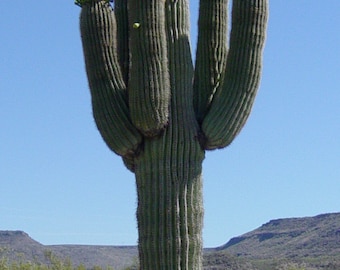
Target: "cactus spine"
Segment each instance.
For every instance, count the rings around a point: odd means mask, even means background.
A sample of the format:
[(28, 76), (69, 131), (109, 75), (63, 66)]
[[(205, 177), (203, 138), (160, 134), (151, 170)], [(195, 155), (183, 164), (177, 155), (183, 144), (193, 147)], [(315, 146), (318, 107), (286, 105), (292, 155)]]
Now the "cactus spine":
[(187, 269), (197, 270), (202, 269), (202, 233), (203, 215), (201, 170), (205, 151), (224, 147), (231, 143), (243, 126), (249, 114), (259, 85), (262, 56), (268, 12), (268, 0), (233, 0), (231, 33), (228, 38), (228, 0), (200, 0), (198, 42), (195, 69), (192, 62), (189, 39), (189, 17), (188, 0), (116, 0), (112, 10), (108, 0), (75, 0), (81, 7), (80, 26), (87, 73), (92, 99), (94, 117), (99, 131), (110, 149), (122, 157), (125, 164), (136, 176), (138, 199), (137, 215), (139, 235), (139, 253), (141, 269), (153, 270), (168, 269), (182, 270)]

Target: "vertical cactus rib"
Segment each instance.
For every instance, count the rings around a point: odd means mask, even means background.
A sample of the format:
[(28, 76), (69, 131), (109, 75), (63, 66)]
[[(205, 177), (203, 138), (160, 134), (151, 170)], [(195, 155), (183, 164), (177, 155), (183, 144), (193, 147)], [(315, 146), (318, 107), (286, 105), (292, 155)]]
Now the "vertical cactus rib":
[(137, 129), (133, 126), (129, 117), (125, 85), (123, 81), (116, 50), (116, 24), (113, 11), (108, 2), (104, 1), (94, 1), (83, 4), (80, 17), (80, 27), (87, 74), (91, 92), (93, 111), (94, 117), (98, 128), (104, 140), (112, 151), (123, 156), (133, 154), (138, 148), (143, 139)]
[(129, 60), (129, 34), (128, 13), (127, 0), (115, 0), (114, 10), (117, 23), (117, 48), (119, 60), (124, 81), (126, 86), (128, 85)]
[(194, 73), (192, 64), (189, 40), (188, 0), (166, 0), (165, 14), (168, 55), (168, 66), (170, 75), (171, 97), (169, 124), (161, 136), (154, 138), (146, 138), (144, 144), (144, 151), (136, 160), (135, 170), (138, 194), (137, 221), (138, 219), (140, 267), (147, 270), (174, 270), (188, 269), (202, 270), (202, 231), (203, 219), (202, 184), (201, 171), (204, 152), (196, 138), (199, 128), (195, 115), (192, 102), (193, 90), (192, 82)]
[(198, 28), (198, 41), (197, 45), (195, 69), (194, 88), (194, 104), (196, 116), (199, 122), (201, 123), (210, 105), (213, 96), (217, 89), (221, 86), (225, 69), (228, 49), (227, 39), (228, 33), (228, 0), (200, 0)]
[[(169, 62), (170, 78), (172, 93), (170, 130), (171, 134), (173, 151), (172, 156), (178, 161), (173, 161), (173, 164), (178, 164), (175, 170), (179, 180), (179, 222), (177, 229), (181, 233), (178, 242), (179, 269), (202, 269), (202, 238), (201, 238), (203, 223), (202, 190), (199, 188), (202, 180), (198, 168), (195, 164), (198, 159), (203, 160), (204, 154), (197, 140), (197, 136), (199, 128), (195, 115), (192, 101), (193, 93), (193, 87), (192, 83), (194, 73), (189, 42), (190, 38), (189, 13), (189, 2), (186, 0), (166, 0), (167, 35), (168, 39)], [(192, 194), (192, 190), (198, 191)]]
[(250, 113), (253, 102), (259, 85), (262, 61), (262, 54), (265, 38), (266, 28), (268, 13), (268, 0), (233, 0), (232, 25), (230, 41), (230, 49), (228, 54), (226, 70), (222, 87), (215, 93), (211, 106), (203, 121), (202, 130), (207, 140), (205, 147), (210, 150), (224, 147), (231, 143), (245, 123)]
[(128, 8), (130, 32), (130, 40), (129, 44), (130, 54), (130, 67), (128, 88), (129, 104), (132, 121), (137, 128), (146, 136), (150, 137), (158, 135), (165, 127), (168, 123), (170, 95), (169, 75), (165, 29), (165, 1), (153, 0), (128, 0)]

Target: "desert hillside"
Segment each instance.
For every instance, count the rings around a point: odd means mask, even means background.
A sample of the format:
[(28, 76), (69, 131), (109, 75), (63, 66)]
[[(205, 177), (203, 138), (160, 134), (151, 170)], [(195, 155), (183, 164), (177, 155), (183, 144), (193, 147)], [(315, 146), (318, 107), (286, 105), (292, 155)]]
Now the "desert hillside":
[[(204, 250), (204, 270), (217, 270), (221, 269), (238, 270), (274, 270), (295, 269), (314, 270), (318, 269), (329, 270), (340, 270), (340, 213), (318, 215), (314, 217), (288, 218), (272, 220), (252, 231), (233, 238), (223, 246)], [(75, 266), (82, 264), (90, 269), (98, 265), (104, 269), (110, 266), (115, 270), (123, 269), (131, 265), (136, 261), (138, 253), (136, 246), (102, 246), (80, 245), (44, 245), (34, 240), (26, 233), (22, 231), (0, 231), (0, 259), (5, 258), (10, 261), (22, 260), (47, 264), (51, 254), (62, 260), (70, 259)]]

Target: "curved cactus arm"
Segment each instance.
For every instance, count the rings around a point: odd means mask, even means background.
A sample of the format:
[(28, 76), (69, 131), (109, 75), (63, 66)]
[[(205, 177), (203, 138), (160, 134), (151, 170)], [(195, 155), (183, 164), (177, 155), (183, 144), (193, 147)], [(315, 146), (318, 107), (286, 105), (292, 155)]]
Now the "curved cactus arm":
[(228, 0), (200, 0), (199, 17), (198, 25), (199, 27), (195, 69), (194, 88), (194, 104), (196, 116), (199, 123), (201, 123), (210, 105), (213, 96), (217, 89), (221, 86), (226, 63), (228, 47), (227, 41), (228, 31)]
[(124, 81), (126, 86), (128, 86), (129, 59), (129, 34), (128, 13), (127, 0), (115, 0), (114, 10), (117, 23), (117, 48), (119, 60)]
[(112, 9), (108, 2), (104, 0), (100, 1), (96, 0), (91, 2), (86, 2), (82, 7), (80, 18), (80, 27), (87, 73), (91, 94), (94, 117), (98, 128), (104, 140), (112, 151), (123, 156), (132, 155), (138, 150), (139, 146), (142, 142), (142, 137), (129, 118), (129, 114), (127, 102), (127, 96), (116, 51), (116, 24), (114, 14)]
[(222, 87), (215, 93), (211, 106), (202, 123), (202, 130), (206, 137), (205, 148), (210, 149), (222, 148), (230, 144), (244, 125), (250, 113), (255, 96), (259, 85), (262, 61), (262, 53), (264, 45), (268, 13), (268, 0), (233, 0), (232, 25), (230, 41), (230, 49), (228, 54), (226, 70)]
[(165, 29), (165, 1), (153, 0), (128, 0), (128, 9), (130, 32), (129, 42), (130, 58), (130, 66), (128, 88), (129, 104), (132, 120), (136, 127), (146, 136), (150, 137), (158, 135), (165, 127), (168, 123), (170, 96), (170, 89)]

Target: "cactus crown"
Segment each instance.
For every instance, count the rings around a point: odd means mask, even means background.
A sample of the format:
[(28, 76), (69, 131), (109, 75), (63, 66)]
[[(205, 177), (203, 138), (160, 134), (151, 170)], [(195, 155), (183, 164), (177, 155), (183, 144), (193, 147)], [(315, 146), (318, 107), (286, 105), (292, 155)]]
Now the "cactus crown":
[[(93, 2), (95, 0), (75, 0), (74, 4), (80, 7), (81, 7), (86, 4), (89, 3)], [(104, 0), (108, 3), (113, 2), (113, 0)]]
[[(259, 85), (262, 61), (262, 53), (265, 37), (267, 17), (268, 0), (234, 0), (233, 4), (230, 36), (228, 33), (228, 0), (200, 0), (198, 40), (195, 67), (192, 63), (189, 41), (189, 0), (116, 0), (114, 9), (108, 4), (113, 0), (76, 0), (76, 4), (82, 7), (81, 18), (81, 29), (87, 70), (93, 102), (96, 123), (105, 141), (113, 151), (123, 156), (135, 151), (144, 138), (152, 138), (160, 135), (168, 127), (171, 120), (176, 119), (176, 112), (193, 114), (199, 126), (200, 141), (203, 149), (208, 150), (225, 147), (231, 143), (240, 131), (248, 118)], [(175, 96), (185, 94), (186, 103), (179, 109)], [(179, 62), (175, 61), (179, 56), (183, 60)], [(181, 94), (176, 90), (183, 87)]]

